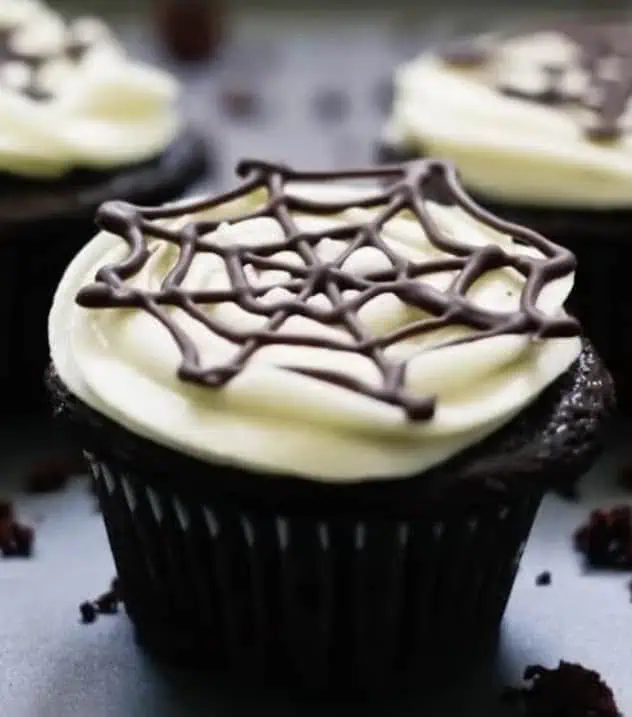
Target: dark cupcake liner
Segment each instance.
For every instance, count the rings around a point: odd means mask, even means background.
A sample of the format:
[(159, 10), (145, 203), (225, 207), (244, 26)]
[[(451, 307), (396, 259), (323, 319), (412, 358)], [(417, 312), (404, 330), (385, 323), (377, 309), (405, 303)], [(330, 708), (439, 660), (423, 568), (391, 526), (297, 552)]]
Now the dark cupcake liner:
[[(160, 203), (176, 197), (203, 175), (206, 167), (206, 153), (204, 145), (194, 133), (188, 133), (160, 158), (139, 167), (118, 173), (82, 188), (70, 185), (49, 190), (48, 196), (37, 197), (43, 190), (30, 187), (32, 209), (29, 216), (26, 206), (15, 212), (21, 219), (7, 218), (9, 201), (5, 193), (0, 204), (0, 319), (3, 330), (3, 340), (0, 346), (0, 382), (5, 408), (23, 412), (47, 408), (43, 377), (49, 359), (47, 320), (54, 293), (65, 269), (73, 257), (97, 231), (93, 221), (96, 210), (102, 201), (116, 198), (145, 203)], [(44, 216), (40, 213), (45, 198), (54, 208), (56, 193), (60, 195), (57, 209), (67, 201), (68, 214)], [(24, 193), (14, 202), (24, 201)]]
[(285, 684), (318, 690), (370, 691), (409, 681), (419, 682), (420, 674), (437, 674), (473, 650), (493, 642), (509, 595), (518, 564), (541, 498), (541, 490), (514, 492), (511, 496), (490, 488), (490, 495), (470, 509), (432, 511), (421, 517), (384, 518), (374, 514), (290, 515), (237, 502), (194, 496), (150, 475), (117, 468), (116, 464), (87, 452), (127, 608), (141, 643), (156, 653), (178, 661), (201, 663), (270, 684)]
[[(613, 375), (616, 384), (618, 404), (627, 412), (632, 411), (632, 292), (629, 287), (632, 264), (632, 209), (599, 210), (531, 207), (501, 204), (473, 192), (469, 192), (480, 204), (499, 216), (537, 231), (569, 249), (575, 254), (578, 263), (573, 290), (568, 303), (568, 310), (579, 319), (585, 335), (589, 338)], [(377, 151), (377, 158), (383, 162), (405, 161), (420, 156), (406, 149), (381, 144)]]

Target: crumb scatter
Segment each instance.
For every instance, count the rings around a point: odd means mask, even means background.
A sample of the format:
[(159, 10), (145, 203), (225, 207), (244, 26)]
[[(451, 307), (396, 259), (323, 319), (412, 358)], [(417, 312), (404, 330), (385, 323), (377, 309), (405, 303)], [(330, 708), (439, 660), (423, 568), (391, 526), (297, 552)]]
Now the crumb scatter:
[(548, 571), (542, 571), (536, 578), (536, 586), (547, 586), (551, 585), (552, 581), (552, 574)]
[(119, 579), (115, 577), (112, 581), (109, 590), (103, 593), (94, 599), (82, 602), (79, 606), (80, 617), (83, 624), (90, 624), (95, 622), (99, 615), (113, 615), (118, 613), (120, 604), (122, 601)]
[(597, 672), (586, 668), (580, 664), (561, 661), (557, 668), (549, 669), (541, 665), (531, 665), (524, 671), (524, 679), (528, 684), (522, 687), (509, 687), (504, 693), (504, 698), (519, 705), (526, 717), (622, 717), (616, 704), (613, 692)]

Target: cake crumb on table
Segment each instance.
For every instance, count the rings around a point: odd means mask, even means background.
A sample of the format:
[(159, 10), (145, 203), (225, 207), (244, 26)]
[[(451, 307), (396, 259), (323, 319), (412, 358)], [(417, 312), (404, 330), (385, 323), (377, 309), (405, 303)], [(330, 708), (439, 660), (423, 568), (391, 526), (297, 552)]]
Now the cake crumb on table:
[(118, 613), (119, 606), (122, 600), (120, 591), (119, 580), (115, 577), (111, 583), (110, 589), (92, 600), (82, 602), (79, 606), (79, 610), (82, 624), (89, 624), (94, 623), (99, 615), (112, 615)]
[(577, 529), (574, 536), (574, 542), (576, 550), (583, 554), (589, 567), (602, 568), (627, 569), (632, 568), (632, 506), (621, 504), (607, 509), (599, 509), (591, 512), (588, 521)]
[(547, 586), (551, 585), (552, 581), (552, 574), (548, 571), (544, 571), (536, 576), (536, 586)]
[(81, 616), (82, 623), (87, 624), (93, 623), (96, 620), (97, 614), (96, 608), (92, 602), (87, 601), (80, 604), (79, 608)]
[(579, 664), (561, 661), (557, 668), (549, 669), (539, 665), (531, 665), (524, 671), (524, 680), (529, 684), (524, 687), (508, 687), (503, 694), (504, 699), (516, 703), (527, 717), (622, 717), (615, 702), (613, 692), (596, 671), (590, 670)]

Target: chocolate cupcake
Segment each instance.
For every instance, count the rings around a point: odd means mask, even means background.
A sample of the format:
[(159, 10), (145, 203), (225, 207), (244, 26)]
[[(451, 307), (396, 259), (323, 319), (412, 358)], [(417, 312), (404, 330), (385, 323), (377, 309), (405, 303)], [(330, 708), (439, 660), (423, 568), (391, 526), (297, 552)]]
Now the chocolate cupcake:
[(627, 293), (627, 268), (632, 258), (629, 235), (632, 229), (632, 117), (629, 100), (632, 93), (632, 26), (628, 22), (596, 21), (594, 16), (572, 21), (561, 21), (520, 34), (489, 34), (426, 53), (396, 72), (393, 109), (384, 134), (382, 156), (388, 159), (427, 155), (443, 157), (457, 163), (467, 189), (490, 210), (513, 221), (529, 226), (571, 249), (578, 258), (577, 279), (570, 306), (616, 378), (621, 399), (628, 405), (632, 396), (632, 330), (632, 305)]
[(493, 642), (542, 493), (557, 483), (574, 481), (592, 462), (613, 396), (609, 379), (590, 345), (579, 339), (579, 324), (562, 310), (576, 266), (571, 253), (535, 233), (495, 218), (465, 196), (450, 165), (424, 160), (378, 169), (332, 173), (306, 173), (254, 160), (240, 164), (241, 185), (229, 193), (147, 209), (120, 202), (104, 204), (96, 220), (103, 230), (70, 264), (57, 291), (49, 321), (52, 365), (48, 378), (55, 414), (83, 447), (93, 473), (128, 612), (142, 644), (171, 659), (199, 661), (268, 683), (277, 681), (320, 690), (389, 688), (454, 665), (454, 660)]
[(201, 177), (205, 168), (205, 146), (181, 121), (174, 105), (178, 86), (168, 74), (129, 59), (106, 26), (94, 18), (83, 18), (67, 23), (46, 6), (31, 0), (4, 0), (0, 5), (0, 261), (2, 321), (5, 328), (4, 348), (0, 354), (0, 374), (6, 383), (20, 381), (19, 408), (30, 407), (33, 401), (45, 397), (41, 377), (47, 363), (46, 318), (55, 288), (68, 261), (94, 232), (94, 215), (101, 202), (118, 197), (139, 203), (160, 203), (180, 194), (190, 184)]

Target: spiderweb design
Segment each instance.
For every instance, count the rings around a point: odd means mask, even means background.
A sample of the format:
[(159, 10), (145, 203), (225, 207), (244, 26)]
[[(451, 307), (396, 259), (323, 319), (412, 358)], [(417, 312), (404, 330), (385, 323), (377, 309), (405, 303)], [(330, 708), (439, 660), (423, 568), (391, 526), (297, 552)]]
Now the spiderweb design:
[[(235, 190), (215, 197), (189, 200), (157, 208), (140, 207), (120, 202), (104, 203), (98, 214), (99, 226), (121, 237), (130, 248), (124, 261), (101, 267), (93, 283), (82, 288), (76, 297), (79, 305), (92, 308), (139, 308), (149, 313), (169, 331), (181, 354), (179, 378), (218, 389), (230, 382), (262, 347), (272, 345), (307, 346), (342, 352), (354, 351), (372, 360), (380, 377), (379, 386), (370, 385), (342, 370), (286, 366), (282, 367), (401, 408), (410, 420), (430, 420), (435, 410), (433, 395), (415, 396), (406, 386), (407, 360), (394, 360), (386, 350), (401, 341), (452, 326), (469, 327), (470, 335), (440, 345), (444, 346), (505, 334), (522, 334), (541, 338), (577, 335), (578, 324), (567, 315), (547, 316), (535, 306), (546, 283), (569, 274), (576, 266), (572, 254), (533, 232), (497, 219), (476, 205), (462, 190), (452, 166), (431, 159), (373, 169), (326, 173), (297, 172), (283, 165), (247, 160), (236, 168), (243, 181)], [(439, 227), (428, 208), (428, 200), (459, 206), (481, 223), (511, 235), (516, 243), (537, 248), (540, 256), (506, 252), (499, 245), (470, 246), (450, 236)], [(468, 289), (487, 272), (505, 267), (513, 267), (524, 279), (518, 309), (505, 312), (494, 311), (475, 305), (467, 296)], [(412, 261), (399, 254), (380, 234), (385, 223), (405, 210), (417, 221), (441, 256)], [(372, 335), (357, 314), (366, 303), (383, 294), (393, 294), (406, 305), (422, 310), (424, 317), (379, 336)], [(232, 223), (260, 217), (272, 217), (283, 229), (283, 239), (252, 246), (217, 242), (211, 233), (224, 221)], [(176, 306), (211, 332), (235, 344), (238, 349), (228, 362), (202, 366), (197, 345), (168, 312)], [(125, 282), (141, 270), (150, 257), (149, 240), (165, 240), (178, 248), (177, 260), (156, 291), (139, 289)], [(230, 283), (229, 288), (192, 290), (182, 284), (197, 253), (211, 253), (222, 260)], [(325, 201), (288, 191), (287, 182), (299, 187), (302, 182), (329, 184), (341, 181), (372, 180), (373, 188), (349, 201)], [(163, 220), (213, 209), (258, 190), (265, 190), (262, 202), (256, 209), (222, 221), (190, 220), (177, 230)], [(371, 209), (368, 221), (342, 223), (323, 231), (300, 231), (293, 213), (327, 217), (355, 207)], [(265, 325), (255, 330), (240, 330), (221, 321), (202, 308), (230, 301), (251, 314), (265, 317)], [(343, 269), (345, 261), (364, 246), (376, 249), (386, 257), (391, 267), (359, 275)], [(344, 329), (350, 340), (285, 332), (282, 325), (292, 316), (306, 317), (321, 324)], [(261, 299), (273, 287), (252, 286), (247, 277), (247, 266), (259, 271), (274, 270), (286, 271), (289, 278), (274, 285), (290, 293), (277, 301)], [(323, 238), (343, 241), (347, 246), (334, 261), (324, 261), (315, 249)], [(447, 270), (455, 273), (448, 289), (442, 292), (423, 278)], [(282, 251), (296, 253), (301, 265), (274, 256)], [(308, 299), (320, 295), (328, 298), (327, 306), (316, 305)]]
[[(505, 94), (543, 104), (575, 106), (590, 112), (590, 121), (585, 130), (586, 138), (594, 140), (614, 140), (622, 135), (621, 121), (632, 95), (632, 28), (627, 25), (570, 23), (556, 30), (576, 45), (575, 66), (555, 63), (542, 65), (542, 71), (545, 83), (543, 90), (530, 92), (505, 85), (499, 89)], [(565, 82), (569, 73), (579, 69), (585, 78), (584, 87), (570, 89)]]
[[(8, 27), (0, 28), (0, 68), (9, 63), (22, 65), (28, 71), (25, 81), (21, 83), (20, 92), (33, 100), (38, 100), (42, 101), (52, 99), (52, 94), (43, 85), (41, 81), (41, 73), (50, 62), (62, 59), (76, 63), (80, 61), (91, 47), (92, 43), (80, 39), (74, 36), (71, 30), (67, 30), (64, 38), (54, 50), (28, 52), (17, 50), (14, 45), (14, 40), (23, 27), (22, 23)], [(7, 83), (0, 80), (0, 84)]]

